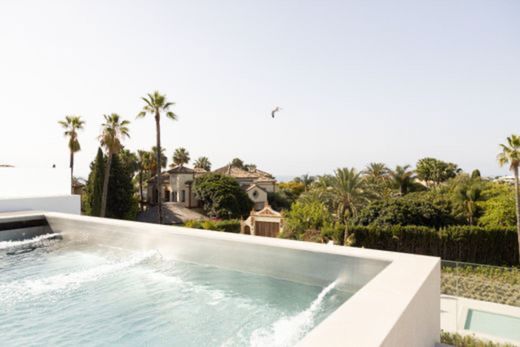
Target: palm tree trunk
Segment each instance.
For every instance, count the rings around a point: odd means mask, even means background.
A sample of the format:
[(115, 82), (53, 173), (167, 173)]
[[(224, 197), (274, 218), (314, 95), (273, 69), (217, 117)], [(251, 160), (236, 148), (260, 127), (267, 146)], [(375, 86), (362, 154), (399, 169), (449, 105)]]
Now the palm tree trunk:
[(139, 184), (140, 202), (140, 207), (141, 213), (143, 210), (143, 172), (140, 168), (139, 173)]
[(158, 212), (159, 224), (162, 224), (163, 220), (162, 203), (162, 194), (161, 159), (161, 150), (160, 127), (160, 115), (157, 111), (155, 116), (156, 124), (156, 138), (157, 154), (156, 161), (157, 165), (156, 172), (156, 183), (158, 194)]
[(108, 156), (107, 160), (107, 164), (105, 168), (105, 170), (102, 195), (101, 204), (101, 209), (100, 216), (105, 218), (106, 214), (107, 197), (108, 193), (108, 187), (112, 157), (112, 153), (109, 153)]
[(517, 233), (519, 250), (519, 260), (520, 258), (520, 191), (519, 172), (519, 168), (520, 167), (516, 166), (513, 171), (514, 171), (515, 182), (516, 208), (517, 229)]
[(74, 192), (73, 172), (74, 162), (74, 153), (71, 149), (70, 154), (70, 167), (71, 185), (71, 194), (75, 193)]
[(346, 221), (345, 224), (344, 238), (343, 243), (344, 247), (346, 244), (349, 236), (349, 232), (348, 221)]

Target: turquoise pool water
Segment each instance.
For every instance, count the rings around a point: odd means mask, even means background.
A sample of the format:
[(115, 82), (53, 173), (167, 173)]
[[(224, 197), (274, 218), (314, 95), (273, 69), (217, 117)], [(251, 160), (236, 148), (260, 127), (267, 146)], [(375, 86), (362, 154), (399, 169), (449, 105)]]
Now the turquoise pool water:
[(155, 251), (138, 252), (75, 241), (62, 241), (56, 235), (17, 243), (0, 242), (0, 340), (2, 346), (28, 346), (37, 345), (72, 346), (292, 346), (303, 338), (309, 331), (349, 298), (350, 294), (334, 290), (333, 283), (326, 288), (305, 285), (253, 274), (170, 260)]
[(520, 342), (520, 318), (478, 310), (469, 309), (466, 319), (464, 329), (493, 336), (505, 338), (511, 340)]

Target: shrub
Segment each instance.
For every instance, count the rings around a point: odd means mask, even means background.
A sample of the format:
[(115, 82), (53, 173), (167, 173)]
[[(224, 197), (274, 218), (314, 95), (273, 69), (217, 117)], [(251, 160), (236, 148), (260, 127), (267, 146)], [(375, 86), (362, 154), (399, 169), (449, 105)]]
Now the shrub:
[(240, 233), (240, 220), (216, 220), (218, 221), (210, 220), (189, 220), (184, 223), (184, 227), (192, 228), (217, 231), (221, 231), (235, 233)]
[(384, 226), (391, 225), (403, 225), (426, 226), (438, 228), (458, 223), (453, 216), (451, 202), (441, 196), (432, 196), (432, 194), (422, 193), (412, 193), (402, 197), (393, 198), (375, 201), (363, 208), (355, 220), (355, 224)]
[(194, 186), (196, 196), (202, 202), (204, 210), (211, 216), (221, 218), (236, 218), (241, 216), (245, 217), (249, 214), (253, 206), (253, 202), (249, 198), (247, 194), (241, 188), (237, 181), (231, 177), (219, 174), (209, 173), (196, 178)]
[(313, 230), (319, 230), (326, 225), (330, 225), (332, 222), (332, 216), (325, 205), (321, 202), (317, 201), (298, 201), (292, 205), (292, 209), (286, 213), (285, 220), (284, 235), (290, 238), (303, 239), (303, 235), (306, 231)]
[(509, 228), (492, 228), (461, 226), (451, 226), (439, 230), (422, 226), (353, 226), (348, 229), (352, 236), (352, 246), (410, 253), (438, 256), (446, 260), (450, 260), (495, 265), (519, 265), (518, 252), (518, 247), (516, 230)]
[(441, 331), (441, 343), (447, 344), (456, 347), (514, 347), (514, 345), (508, 344), (503, 344), (485, 340), (482, 340), (470, 335), (461, 335), (456, 333), (452, 333)]
[(443, 261), (442, 265), (441, 282), (441, 294), (460, 296), (467, 298), (515, 306), (520, 306), (520, 269), (513, 267), (503, 267), (474, 265), (465, 263), (445, 262)]

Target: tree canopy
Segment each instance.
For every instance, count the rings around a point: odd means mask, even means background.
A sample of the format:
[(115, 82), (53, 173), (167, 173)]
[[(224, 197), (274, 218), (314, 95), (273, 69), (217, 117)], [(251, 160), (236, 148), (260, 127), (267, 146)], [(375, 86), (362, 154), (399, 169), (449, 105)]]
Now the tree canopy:
[(446, 162), (433, 158), (428, 157), (421, 159), (417, 162), (416, 168), (417, 178), (425, 182), (428, 186), (433, 184), (433, 186), (437, 186), (441, 183), (451, 178), (455, 177), (459, 170), (457, 165), (453, 163)]
[(221, 218), (231, 218), (246, 217), (250, 212), (253, 206), (253, 203), (234, 178), (228, 176), (215, 173), (209, 173), (204, 175), (200, 176), (195, 179), (194, 190), (196, 197), (202, 202), (204, 210), (211, 216)]

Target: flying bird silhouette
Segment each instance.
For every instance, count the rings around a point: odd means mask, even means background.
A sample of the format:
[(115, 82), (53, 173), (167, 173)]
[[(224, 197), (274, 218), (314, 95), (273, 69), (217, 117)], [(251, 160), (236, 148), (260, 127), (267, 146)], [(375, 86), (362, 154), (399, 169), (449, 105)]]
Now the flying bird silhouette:
[(271, 111), (272, 118), (275, 118), (275, 113), (280, 112), (278, 111), (282, 110), (281, 108), (277, 106), (276, 108), (272, 110), (272, 113)]

